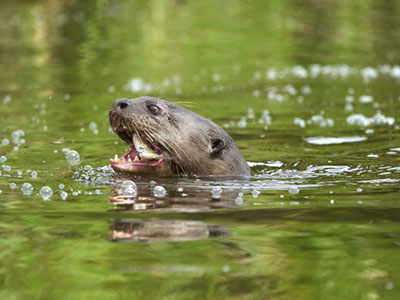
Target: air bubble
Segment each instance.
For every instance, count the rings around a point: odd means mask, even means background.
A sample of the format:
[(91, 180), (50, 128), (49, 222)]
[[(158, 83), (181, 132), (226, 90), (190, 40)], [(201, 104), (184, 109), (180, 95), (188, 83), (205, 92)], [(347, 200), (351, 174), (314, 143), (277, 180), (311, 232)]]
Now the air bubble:
[(153, 192), (155, 197), (160, 198), (164, 198), (166, 194), (166, 191), (164, 187), (162, 186), (155, 186)]
[(79, 165), (80, 163), (80, 156), (78, 152), (74, 150), (68, 150), (70, 151), (66, 152), (65, 157), (70, 165), (72, 166)]
[(213, 186), (210, 192), (212, 194), (212, 198), (215, 199), (219, 199), (221, 196), (222, 192), (222, 188), (218, 186), (214, 187)]
[(291, 194), (298, 194), (300, 190), (299, 189), (299, 188), (295, 186), (292, 186), (288, 188), (288, 192)]
[(131, 187), (126, 187), (128, 188), (125, 188), (123, 192), (123, 196), (126, 197), (132, 198), (136, 197), (137, 193), (136, 189), (135, 189)]
[(49, 200), (49, 199), (53, 194), (53, 193), (52, 189), (48, 186), (43, 186), (40, 190), (39, 194), (45, 201)]
[(66, 200), (68, 196), (68, 193), (64, 191), (61, 191), (60, 194), (60, 196), (62, 200)]
[(255, 198), (257, 198), (260, 193), (258, 190), (253, 190), (252, 192), (252, 196)]
[(21, 190), (24, 196), (25, 195), (31, 195), (34, 189), (32, 185), (33, 184), (28, 183), (24, 183), (21, 188)]

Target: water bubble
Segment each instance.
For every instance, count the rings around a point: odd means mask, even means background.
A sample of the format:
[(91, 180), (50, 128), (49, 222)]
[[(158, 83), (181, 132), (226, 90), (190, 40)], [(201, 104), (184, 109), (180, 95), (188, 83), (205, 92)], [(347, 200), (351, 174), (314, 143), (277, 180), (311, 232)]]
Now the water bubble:
[(330, 201), (330, 204), (334, 204), (335, 202), (334, 198), (333, 200), (332, 198)]
[(65, 157), (66, 158), (68, 162), (71, 166), (78, 165), (80, 164), (80, 156), (78, 152), (74, 150), (70, 150), (66, 152)]
[(228, 265), (224, 265), (222, 268), (222, 272), (227, 273), (231, 271), (231, 269)]
[(95, 192), (96, 195), (101, 195), (102, 194), (101, 191), (102, 190), (96, 189)]
[(360, 103), (369, 103), (373, 101), (373, 97), (370, 95), (361, 95), (359, 99)]
[(0, 193), (1, 195), (3, 191), (0, 189)]
[(12, 96), (10, 95), (6, 95), (3, 99), (3, 104), (5, 105), (9, 103), (12, 99)]
[(2, 165), (4, 171), (9, 171), (7, 172), (11, 171), (11, 166), (7, 165)]
[(7, 157), (3, 155), (0, 157), (0, 162), (3, 163), (6, 161), (7, 161)]
[(132, 198), (136, 197), (137, 193), (136, 189), (135, 189), (131, 187), (126, 187), (128, 188), (125, 188), (123, 192), (123, 196), (126, 197)]
[(18, 146), (14, 146), (13, 149), (13, 151), (19, 151), (19, 147)]
[(63, 184), (59, 184), (58, 187), (60, 190), (64, 189), (65, 185)]
[(121, 187), (124, 188), (132, 188), (136, 190), (137, 188), (136, 184), (133, 181), (129, 180), (125, 180), (127, 181), (123, 181), (121, 184)]
[(181, 187), (180, 187), (176, 190), (179, 192), (183, 192), (183, 188)]
[(222, 188), (218, 186), (215, 186), (214, 188), (213, 186), (210, 192), (212, 194), (212, 198), (215, 199), (219, 199), (221, 196), (222, 192)]
[(60, 196), (62, 200), (66, 200), (68, 196), (68, 193), (64, 191), (61, 191), (60, 194)]
[(237, 123), (237, 126), (240, 128), (245, 128), (247, 126), (247, 122), (246, 117), (242, 117)]
[(298, 125), (299, 127), (304, 128), (306, 127), (306, 123), (305, 120), (304, 120), (300, 118), (296, 117), (295, 119), (294, 117), (294, 125)]
[(10, 144), (10, 141), (6, 138), (5, 137), (2, 141), (2, 145), (6, 145)]
[(89, 125), (89, 129), (93, 131), (93, 130), (97, 129), (97, 124), (95, 122), (91, 122)]
[(75, 191), (71, 194), (74, 196), (78, 196), (79, 193)]
[(87, 166), (84, 166), (83, 170), (86, 171), (91, 171), (92, 169), (93, 168), (89, 165), (85, 165)]
[(255, 117), (254, 109), (250, 108), (248, 109), (247, 118), (251, 119), (254, 119)]
[(299, 188), (295, 186), (291, 186), (288, 188), (288, 192), (291, 194), (298, 194), (300, 190), (299, 189)]
[(32, 171), (31, 174), (32, 179), (33, 178), (37, 178), (38, 174), (37, 171)]
[(15, 189), (16, 187), (16, 183), (10, 183), (10, 187), (11, 189)]
[(153, 180), (148, 183), (152, 186), (154, 186), (158, 183), (157, 182)]
[(32, 185), (33, 184), (28, 183), (24, 183), (21, 188), (21, 190), (24, 196), (25, 195), (31, 195), (34, 189)]
[(241, 197), (237, 197), (235, 200), (235, 204), (239, 206), (243, 205), (243, 198)]
[(359, 193), (360, 193), (364, 190), (361, 188), (357, 188), (356, 192), (357, 191)]
[(252, 196), (255, 198), (257, 198), (260, 193), (258, 190), (253, 190), (252, 192)]
[(49, 199), (53, 194), (53, 193), (52, 189), (48, 186), (44, 186), (40, 189), (39, 194), (45, 201), (49, 200)]
[(155, 197), (160, 198), (164, 198), (166, 194), (166, 191), (164, 187), (162, 186), (155, 186), (153, 192)]

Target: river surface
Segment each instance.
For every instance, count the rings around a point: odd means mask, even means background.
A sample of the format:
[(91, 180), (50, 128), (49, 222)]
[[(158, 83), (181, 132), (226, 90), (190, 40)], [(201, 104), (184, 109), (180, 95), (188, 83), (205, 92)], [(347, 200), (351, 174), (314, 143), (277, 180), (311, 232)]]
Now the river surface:
[[(310, 1), (242, 1), (226, 0), (204, 1), (174, 0), (130, 1), (3, 1), (0, 5), (0, 221), (0, 299), (400, 299), (400, 1)], [(109, 159), (126, 152), (128, 146), (109, 129), (108, 112), (114, 99), (121, 97), (134, 98), (142, 95), (151, 95), (175, 102), (210, 119), (222, 127), (233, 137), (252, 170), (252, 179), (141, 176), (127, 178), (114, 173), (109, 166)], [(136, 196), (123, 194), (126, 179), (136, 182)], [(158, 193), (155, 186), (162, 186), (166, 193)]]

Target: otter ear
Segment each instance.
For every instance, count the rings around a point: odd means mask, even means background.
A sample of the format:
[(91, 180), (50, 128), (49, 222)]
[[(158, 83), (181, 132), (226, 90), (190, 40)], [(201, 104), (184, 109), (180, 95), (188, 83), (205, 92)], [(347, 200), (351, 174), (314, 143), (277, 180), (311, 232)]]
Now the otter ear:
[(210, 153), (212, 156), (216, 156), (220, 154), (221, 152), (225, 147), (225, 143), (222, 139), (216, 138), (211, 138), (209, 143)]

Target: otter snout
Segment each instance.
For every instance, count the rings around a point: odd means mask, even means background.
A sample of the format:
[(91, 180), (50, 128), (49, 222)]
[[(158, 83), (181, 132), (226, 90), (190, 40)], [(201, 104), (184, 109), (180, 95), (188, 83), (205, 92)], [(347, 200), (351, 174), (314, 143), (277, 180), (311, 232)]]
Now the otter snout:
[(113, 103), (113, 105), (112, 107), (114, 111), (115, 112), (120, 113), (118, 112), (123, 112), (129, 109), (132, 105), (132, 101), (131, 99), (119, 98), (120, 99), (116, 99)]

